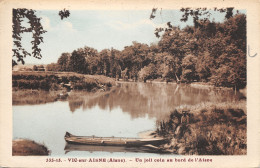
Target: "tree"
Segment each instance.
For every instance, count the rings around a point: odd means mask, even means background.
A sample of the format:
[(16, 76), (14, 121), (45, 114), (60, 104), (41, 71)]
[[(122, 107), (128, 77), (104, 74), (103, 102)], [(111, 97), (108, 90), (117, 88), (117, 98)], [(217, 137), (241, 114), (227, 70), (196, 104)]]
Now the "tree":
[(57, 64), (58, 64), (60, 68), (59, 71), (69, 71), (69, 62), (71, 55), (70, 53), (62, 53), (62, 54), (59, 58), (57, 62)]
[(196, 71), (196, 68), (195, 67), (197, 62), (197, 58), (193, 55), (187, 55), (187, 57), (186, 55), (182, 61), (182, 80), (185, 80), (189, 82), (196, 80), (198, 80), (198, 75)]
[(128, 74), (127, 76), (128, 72), (128, 68), (126, 68), (121, 72), (121, 76), (124, 80), (128, 80)]
[(209, 52), (207, 51), (204, 52), (199, 54), (197, 60), (196, 66), (196, 70), (198, 74), (199, 78), (200, 81), (205, 82), (207, 82), (211, 79), (209, 79), (212, 74), (210, 73), (212, 73), (211, 69), (213, 68), (213, 59), (211, 57)]
[(118, 58), (120, 58), (120, 51), (119, 51), (115, 49), (111, 48), (109, 57), (110, 67), (110, 71), (109, 76), (115, 78), (119, 77), (120, 75), (121, 77), (121, 71), (122, 69), (119, 63)]
[[(169, 65), (161, 66), (159, 70), (163, 72), (165, 70), (162, 74), (163, 77), (167, 76), (168, 72), (174, 71), (177, 80), (179, 76), (188, 81), (198, 80), (207, 82), (209, 81), (218, 86), (222, 86), (233, 87), (237, 89), (246, 86), (246, 16), (238, 13), (234, 15), (234, 8), (223, 8), (219, 9), (215, 8), (213, 10), (222, 13), (226, 13), (224, 23), (217, 23), (209, 20), (211, 13), (210, 9), (204, 8), (183, 8), (179, 11), (183, 13), (181, 21), (186, 22), (189, 18), (193, 19), (194, 26), (188, 26), (181, 30), (180, 28), (172, 26), (170, 22), (167, 22), (167, 28), (155, 28), (157, 38), (161, 36), (159, 33), (163, 32), (162, 37), (158, 45), (160, 50), (155, 54), (149, 53), (149, 57), (156, 64), (163, 61), (163, 55), (161, 58), (156, 55), (161, 52), (168, 52), (171, 57), (172, 55), (172, 71)], [(150, 19), (154, 19), (157, 10), (156, 8), (152, 10), (152, 12)]]
[[(199, 24), (197, 26), (188, 26), (182, 29), (172, 26), (171, 23), (167, 23), (168, 29), (163, 28), (164, 33), (161, 38), (158, 44), (151, 44), (150, 46), (140, 43), (134, 41), (130, 46), (126, 46), (121, 52), (115, 49), (105, 49), (100, 52), (93, 48), (86, 46), (75, 51), (71, 54), (63, 55), (58, 59), (58, 65), (66, 67), (66, 63), (69, 59), (69, 66), (71, 71), (82, 73), (95, 74), (103, 74), (111, 77), (133, 79), (139, 78), (144, 80), (164, 77), (165, 80), (174, 79), (178, 81), (181, 79), (190, 82), (196, 80), (206, 82), (211, 82), (218, 86), (224, 86), (238, 88), (246, 86), (246, 16), (242, 14), (233, 15), (233, 9), (226, 9), (226, 18), (224, 23), (217, 23), (208, 19), (202, 20), (200, 16), (205, 17), (208, 10), (199, 8), (193, 11), (190, 9), (184, 10), (188, 16), (199, 15), (193, 19)], [(61, 68), (63, 72), (67, 68)]]
[[(210, 12), (211, 11), (206, 8), (181, 8), (180, 11), (184, 13), (183, 14), (181, 20), (182, 21), (186, 22), (190, 15), (193, 18), (194, 28), (197, 28), (201, 26), (200, 19), (200, 17), (203, 17), (203, 21), (204, 23), (207, 22), (211, 14)], [(233, 9), (235, 8), (214, 8), (214, 11), (219, 11), (221, 13), (225, 12), (226, 13), (225, 18), (228, 19), (233, 16)]]
[[(204, 23), (208, 21), (211, 14), (210, 11), (210, 9), (204, 8), (181, 8), (180, 10), (183, 14), (181, 19), (179, 20), (185, 22), (191, 17), (193, 18), (194, 27), (195, 29), (201, 27), (201, 23)], [(167, 22), (167, 27), (160, 27), (155, 29), (155, 33), (154, 33), (156, 37), (160, 38), (160, 33), (165, 32), (165, 33), (173, 30), (173, 25), (171, 25), (171, 22)], [(216, 8), (212, 9), (221, 13), (226, 13), (225, 18), (228, 19), (232, 17), (233, 17), (233, 9), (235, 9), (231, 7), (229, 8)], [(150, 19), (154, 19), (156, 16), (156, 14), (157, 8), (153, 8), (150, 17)], [(162, 12), (162, 9), (161, 10)], [(161, 15), (161, 12), (160, 13)]]
[(72, 53), (71, 58), (70, 56), (69, 66), (71, 71), (79, 73), (86, 73), (87, 71), (87, 67), (85, 58), (81, 52), (81, 50), (74, 50)]
[(64, 17), (65, 18), (66, 18), (70, 16), (70, 11), (65, 9), (65, 7), (63, 10), (59, 11), (59, 14), (61, 18), (62, 21)]
[(83, 49), (83, 53), (82, 53), (86, 60), (86, 62), (88, 66), (87, 72), (89, 72), (91, 74), (95, 74), (97, 73), (100, 60), (100, 58), (98, 56), (98, 51), (96, 49), (89, 47), (85, 46)]
[(176, 80), (181, 76), (182, 72), (182, 68), (181, 63), (182, 65), (182, 60), (187, 53), (190, 52), (190, 48), (186, 46), (190, 43), (189, 42), (188, 33), (183, 31), (178, 28), (173, 28), (173, 30), (168, 32), (164, 34), (158, 44), (161, 52), (165, 52), (169, 54), (168, 55), (169, 65), (173, 72), (174, 72)]
[(211, 71), (212, 75), (210, 78), (211, 82), (215, 83), (215, 85), (222, 86), (232, 87), (235, 89), (243, 88), (246, 84), (246, 16), (243, 14), (239, 14), (231, 17), (222, 24), (217, 27), (218, 32), (216, 34), (215, 38), (210, 40), (209, 45), (209, 52), (214, 61), (211, 66)]
[(52, 64), (48, 64), (46, 67), (46, 70), (49, 71), (60, 71), (60, 66), (59, 65), (55, 63), (50, 63)]
[(145, 82), (147, 81), (145, 80), (152, 79), (158, 78), (156, 77), (158, 76), (156, 70), (155, 65), (151, 63), (152, 64), (150, 64), (147, 66), (146, 66), (140, 70), (139, 75), (139, 79), (141, 79)]
[[(12, 66), (18, 65), (17, 64), (17, 62), (22, 62), (23, 65), (25, 63), (24, 58), (27, 56), (32, 56), (38, 59), (42, 59), (41, 50), (39, 46), (43, 41), (43, 39), (42, 34), (46, 32), (43, 28), (41, 24), (41, 18), (39, 18), (35, 15), (36, 11), (29, 9), (13, 9), (13, 21), (12, 19), (13, 25), (13, 36), (12, 34), (13, 40), (13, 50), (12, 48), (13, 53)], [(30, 53), (24, 49), (21, 43), (22, 38), (21, 34), (27, 32), (31, 32), (33, 40), (31, 41), (32, 45), (32, 53)], [(23, 23), (24, 19), (28, 19), (29, 21), (30, 27), (27, 28), (23, 26), (22, 21)]]
[(106, 75), (107, 77), (110, 73), (110, 64), (109, 57), (111, 56), (109, 56), (111, 53), (109, 49), (106, 49), (102, 50), (99, 54), (99, 55), (101, 59), (101, 63), (102, 61), (101, 66), (101, 70), (102, 74)]
[[(43, 29), (41, 22), (41, 18), (37, 17), (36, 15), (36, 11), (31, 9), (21, 8), (18, 9), (13, 9), (12, 14), (13, 14), (12, 23), (13, 23), (12, 28), (13, 28), (12, 32), (13, 44), (13, 48), (12, 50), (13, 52), (12, 67), (16, 65), (20, 62), (23, 64), (25, 64), (24, 58), (26, 58), (26, 56), (32, 56), (38, 59), (42, 59), (41, 50), (39, 47), (40, 44), (43, 43), (43, 39), (42, 34), (46, 33), (47, 31)], [(33, 40), (31, 41), (32, 47), (32, 53), (30, 53), (24, 49), (24, 48), (21, 43), (22, 38), (21, 34), (27, 32), (32, 33), (32, 36)], [(59, 12), (61, 19), (69, 17), (70, 13), (69, 11), (64, 9), (65, 10)], [(23, 23), (26, 19), (30, 20), (29, 21), (30, 27), (25, 27), (24, 28)]]

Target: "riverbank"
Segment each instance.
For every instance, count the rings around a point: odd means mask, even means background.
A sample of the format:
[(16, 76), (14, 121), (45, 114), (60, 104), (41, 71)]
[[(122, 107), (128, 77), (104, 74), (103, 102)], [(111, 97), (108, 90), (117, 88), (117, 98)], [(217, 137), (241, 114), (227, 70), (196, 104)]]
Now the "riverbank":
[(22, 89), (43, 90), (47, 91), (52, 90), (60, 90), (64, 89), (71, 90), (81, 90), (92, 91), (96, 89), (106, 89), (106, 87), (110, 87), (115, 84), (115, 80), (111, 78), (101, 75), (88, 75), (80, 74), (73, 72), (44, 72), (32, 71), (34, 72), (26, 71), (13, 71), (12, 76), (12, 86), (14, 90)]
[(37, 143), (31, 140), (23, 139), (17, 139), (12, 141), (12, 155), (15, 156), (46, 156), (50, 154), (50, 152), (45, 145)]
[[(190, 82), (182, 82), (178, 83), (174, 80), (169, 80), (161, 78), (158, 78), (154, 79), (150, 79), (146, 80), (145, 84), (146, 83), (159, 83), (176, 84), (186, 84), (191, 86), (192, 87), (202, 89), (208, 89), (225, 90), (234, 90), (234, 88), (232, 87), (216, 86), (210, 82), (196, 82), (198, 81)], [(134, 82), (138, 82), (136, 81), (135, 81), (131, 79), (127, 80), (127, 81), (122, 79), (118, 79), (117, 83)], [(242, 89), (239, 89), (239, 91), (244, 92), (246, 89), (246, 87)]]
[[(157, 136), (162, 136), (171, 140), (169, 143), (160, 147), (163, 149), (177, 154), (186, 155), (247, 155), (247, 133), (246, 129), (247, 121), (246, 101), (238, 101), (240, 102), (221, 103), (217, 104), (209, 103), (204, 103), (199, 105), (187, 107), (181, 107), (174, 110), (169, 116), (167, 120), (158, 122), (157, 130), (156, 132)], [(189, 117), (184, 117), (183, 111), (188, 111), (187, 116)]]
[(15, 72), (14, 70), (12, 77), (13, 89), (12, 93), (12, 97), (13, 105), (36, 104), (42, 104), (52, 102), (59, 100), (66, 100), (72, 90), (77, 90), (91, 92), (103, 92), (111, 89), (111, 87), (116, 85), (115, 80), (111, 78), (101, 75), (86, 75), (70, 72)]

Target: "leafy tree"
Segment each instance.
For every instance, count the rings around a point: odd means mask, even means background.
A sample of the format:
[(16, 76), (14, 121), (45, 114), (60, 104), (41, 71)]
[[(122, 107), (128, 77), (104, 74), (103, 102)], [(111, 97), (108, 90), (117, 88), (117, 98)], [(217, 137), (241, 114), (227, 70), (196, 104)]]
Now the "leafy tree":
[(187, 57), (186, 55), (182, 61), (182, 80), (185, 80), (189, 82), (196, 80), (198, 80), (198, 74), (197, 74), (195, 66), (196, 66), (197, 61), (197, 57), (196, 57), (193, 55), (187, 55)]
[(69, 65), (71, 71), (79, 73), (86, 73), (87, 71), (87, 66), (85, 58), (82, 53), (82, 50), (74, 50), (72, 53), (72, 54), (70, 58)]
[(189, 40), (190, 39), (186, 38), (187, 34), (188, 33), (184, 32), (178, 28), (172, 28), (174, 29), (170, 32), (165, 33), (162, 38), (159, 42), (159, 45), (158, 43), (161, 52), (166, 52), (169, 54), (168, 59), (169, 61), (170, 59), (169, 65), (172, 69), (173, 73), (174, 72), (176, 80), (181, 76), (182, 72), (182, 68), (181, 63), (182, 65), (182, 60), (189, 50), (189, 49), (187, 46)]
[(64, 17), (65, 18), (66, 18), (70, 16), (70, 11), (65, 9), (64, 9), (60, 11), (59, 10), (59, 15), (61, 18), (62, 21)]
[(46, 70), (49, 71), (60, 71), (61, 68), (59, 67), (61, 66), (55, 63), (50, 63), (52, 64), (48, 64), (46, 67)]
[(188, 19), (190, 15), (193, 19), (194, 27), (197, 28), (199, 27), (200, 23), (197, 21), (199, 21), (199, 17), (203, 15), (205, 16), (206, 14), (205, 21), (208, 17), (209, 19), (210, 13), (207, 9), (208, 8), (198, 8), (194, 9), (190, 8), (181, 8), (180, 11), (184, 13), (183, 14), (181, 20), (182, 21), (186, 22)]
[[(181, 8), (180, 10), (183, 14), (181, 20), (182, 21), (186, 22), (190, 15), (193, 18), (194, 28), (197, 28), (202, 26), (200, 21), (200, 17), (204, 19), (201, 20), (204, 22), (210, 21), (207, 19), (209, 19), (211, 14), (209, 9), (205, 8)], [(225, 18), (228, 19), (233, 16), (233, 10), (234, 8), (230, 7), (232, 8), (214, 8), (214, 11), (217, 11), (221, 13), (226, 13)]]
[[(39, 47), (40, 44), (43, 43), (43, 39), (42, 34), (46, 33), (47, 31), (43, 29), (41, 22), (41, 18), (37, 17), (36, 15), (36, 11), (31, 9), (21, 8), (17, 8), (19, 9), (13, 9), (12, 14), (13, 14), (12, 23), (12, 28), (13, 48), (12, 50), (13, 52), (12, 67), (16, 65), (20, 62), (23, 64), (25, 64), (24, 58), (26, 58), (26, 56), (32, 56), (38, 59), (42, 59), (41, 50)], [(24, 49), (24, 48), (21, 43), (23, 33), (32, 33), (32, 36), (33, 40), (31, 41), (32, 47), (32, 53), (30, 53)], [(70, 13), (69, 11), (64, 9), (65, 10), (58, 12), (61, 17), (61, 19), (69, 17)], [(29, 21), (30, 26), (25, 28), (24, 23), (27, 18)]]
[(196, 70), (198, 74), (199, 78), (200, 81), (204, 82), (208, 82), (212, 72), (211, 70), (213, 65), (212, 66), (213, 59), (211, 57), (209, 52), (207, 51), (204, 52), (199, 54), (197, 58), (197, 62), (195, 66), (196, 66)]
[(85, 46), (84, 48), (77, 49), (81, 52), (78, 53), (80, 54), (84, 57), (86, 61), (85, 60), (86, 65), (85, 70), (86, 68), (85, 73), (88, 73), (93, 74), (97, 73), (99, 61), (98, 54), (97, 50), (93, 48)]
[(110, 68), (110, 72), (111, 72), (109, 76), (112, 77), (116, 78), (122, 75), (121, 74), (122, 69), (119, 63), (120, 53), (121, 52), (117, 50), (112, 48), (110, 53), (111, 53), (109, 58), (110, 64), (111, 65)]
[(69, 62), (71, 55), (70, 53), (62, 53), (62, 54), (59, 58), (57, 62), (57, 64), (58, 64), (60, 68), (59, 71), (69, 71)]
[(147, 67), (146, 65), (144, 68), (143, 67), (139, 73), (139, 79), (141, 79), (145, 82), (147, 82), (145, 81), (149, 79), (153, 79), (157, 78), (157, 74), (156, 70), (155, 65), (151, 63), (151, 65), (150, 63)]
[(110, 74), (110, 54), (111, 54), (110, 50), (106, 49), (102, 50), (99, 54), (101, 61), (101, 74), (103, 74), (107, 76)]
[[(40, 50), (39, 46), (43, 41), (43, 39), (42, 34), (46, 32), (43, 28), (41, 24), (41, 18), (38, 18), (35, 13), (37, 12), (34, 10), (28, 9), (22, 8), (24, 9), (13, 9), (13, 18), (12, 23), (13, 33), (12, 38), (13, 36), (13, 50), (12, 48), (13, 53), (12, 66), (18, 65), (17, 64), (17, 62), (22, 62), (23, 65), (25, 63), (24, 58), (27, 56), (31, 56), (31, 55), (36, 58), (41, 59), (42, 57), (41, 52), (41, 48)], [(21, 43), (22, 38), (21, 34), (27, 32), (33, 33), (32, 34), (32, 36), (33, 40), (31, 41), (32, 45), (32, 53), (30, 53), (24, 49)], [(29, 21), (30, 27), (24, 27), (23, 24), (24, 19), (28, 19)]]
[(123, 51), (118, 55), (121, 55), (122, 59), (122, 69), (128, 68), (129, 72), (130, 78), (137, 78), (138, 74), (138, 71), (140, 71), (142, 67), (148, 65), (149, 61), (148, 54), (149, 50), (149, 46), (146, 44), (139, 43), (134, 41), (131, 46), (126, 46)]
[[(201, 27), (201, 23), (209, 21), (210, 15), (211, 17), (210, 9), (204, 8), (191, 8), (187, 7), (189, 8), (181, 8), (180, 10), (183, 14), (181, 19), (180, 20), (184, 22), (185, 22), (190, 18), (188, 17), (192, 17), (195, 29), (199, 27)], [(156, 37), (160, 38), (160, 33), (163, 32), (167, 33), (168, 32), (173, 30), (173, 25), (171, 25), (171, 22), (167, 22), (167, 26), (169, 26), (165, 28), (165, 27), (156, 28), (154, 33)], [(229, 8), (214, 8), (214, 11), (217, 11), (221, 13), (226, 13), (225, 18), (228, 19), (232, 17), (233, 15), (233, 9), (235, 9), (231, 7)], [(153, 8), (150, 17), (150, 19), (154, 19), (156, 16), (156, 14), (157, 8)], [(162, 9), (161, 10), (162, 12)], [(161, 15), (161, 12), (160, 13)]]
[(121, 72), (121, 76), (124, 80), (128, 80), (128, 74), (127, 76), (128, 72), (128, 68), (126, 68)]
[[(214, 60), (211, 67), (212, 75), (210, 78), (212, 82), (216, 85), (221, 86), (233, 87), (237, 89), (245, 87), (246, 83), (246, 18), (244, 14), (240, 14), (232, 17), (227, 20), (217, 28), (219, 32), (216, 35), (214, 39), (210, 40), (209, 45), (209, 52), (213, 60)], [(227, 67), (229, 68), (227, 71)]]
[[(194, 80), (213, 83), (217, 86), (224, 86), (238, 88), (243, 88), (246, 84), (246, 16), (242, 14), (233, 15), (233, 9), (226, 9), (220, 12), (226, 12), (226, 18), (224, 23), (216, 23), (207, 19), (201, 20), (200, 15), (203, 19), (207, 13), (207, 10), (198, 8), (194, 11), (184, 9), (184, 12), (188, 12), (188, 17), (194, 14), (199, 16), (194, 18), (199, 26), (188, 26), (183, 29), (171, 25), (171, 23), (167, 23), (168, 26), (167, 31), (163, 28), (164, 33), (158, 44), (152, 44), (149, 46), (145, 44), (134, 42), (129, 46), (127, 46), (121, 51), (113, 49), (105, 49), (100, 52), (92, 48), (88, 47), (80, 48), (72, 53), (69, 60), (70, 70), (75, 72), (93, 74), (101, 74), (112, 77), (128, 79), (130, 78), (134, 79), (138, 78), (143, 80), (159, 78), (163, 77), (165, 80), (174, 79), (178, 81), (181, 79), (190, 82)], [(61, 60), (65, 60), (64, 65), (68, 57), (64, 56), (64, 58), (58, 61), (58, 65), (63, 65)], [(66, 72), (66, 68), (61, 70)], [(196, 10), (199, 10), (198, 14)]]

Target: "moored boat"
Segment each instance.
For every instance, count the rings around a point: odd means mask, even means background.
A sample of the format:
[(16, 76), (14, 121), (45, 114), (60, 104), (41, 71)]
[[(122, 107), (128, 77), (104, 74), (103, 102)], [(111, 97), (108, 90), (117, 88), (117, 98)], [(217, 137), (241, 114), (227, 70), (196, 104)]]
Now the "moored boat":
[(163, 138), (149, 138), (151, 139), (145, 138), (129, 138), (111, 137), (104, 137), (86, 136), (76, 136), (66, 132), (65, 137), (64, 137), (67, 143), (70, 144), (90, 145), (107, 146), (142, 146), (150, 144), (151, 145), (159, 145), (167, 142), (167, 140)]

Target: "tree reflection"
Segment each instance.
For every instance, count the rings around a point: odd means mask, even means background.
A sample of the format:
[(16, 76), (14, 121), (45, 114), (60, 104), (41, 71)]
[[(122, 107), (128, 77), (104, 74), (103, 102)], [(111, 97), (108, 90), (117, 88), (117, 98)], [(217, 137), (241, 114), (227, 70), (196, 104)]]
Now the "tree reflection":
[(81, 107), (86, 111), (96, 106), (97, 106), (101, 109), (110, 111), (116, 108), (122, 109), (122, 111), (130, 114), (132, 118), (136, 118), (148, 116), (150, 118), (156, 117), (158, 119), (162, 119), (167, 116), (168, 116), (169, 112), (173, 110), (177, 107), (183, 105), (193, 105), (198, 104), (202, 102), (220, 102), (237, 100), (238, 96), (233, 94), (233, 91), (224, 91), (209, 89), (194, 88), (189, 85), (182, 84), (176, 85), (178, 84), (151, 83), (120, 83), (117, 88), (110, 91), (104, 92), (91, 93), (85, 92), (73, 92), (69, 99), (68, 99), (71, 112), (73, 112), (77, 109)]

